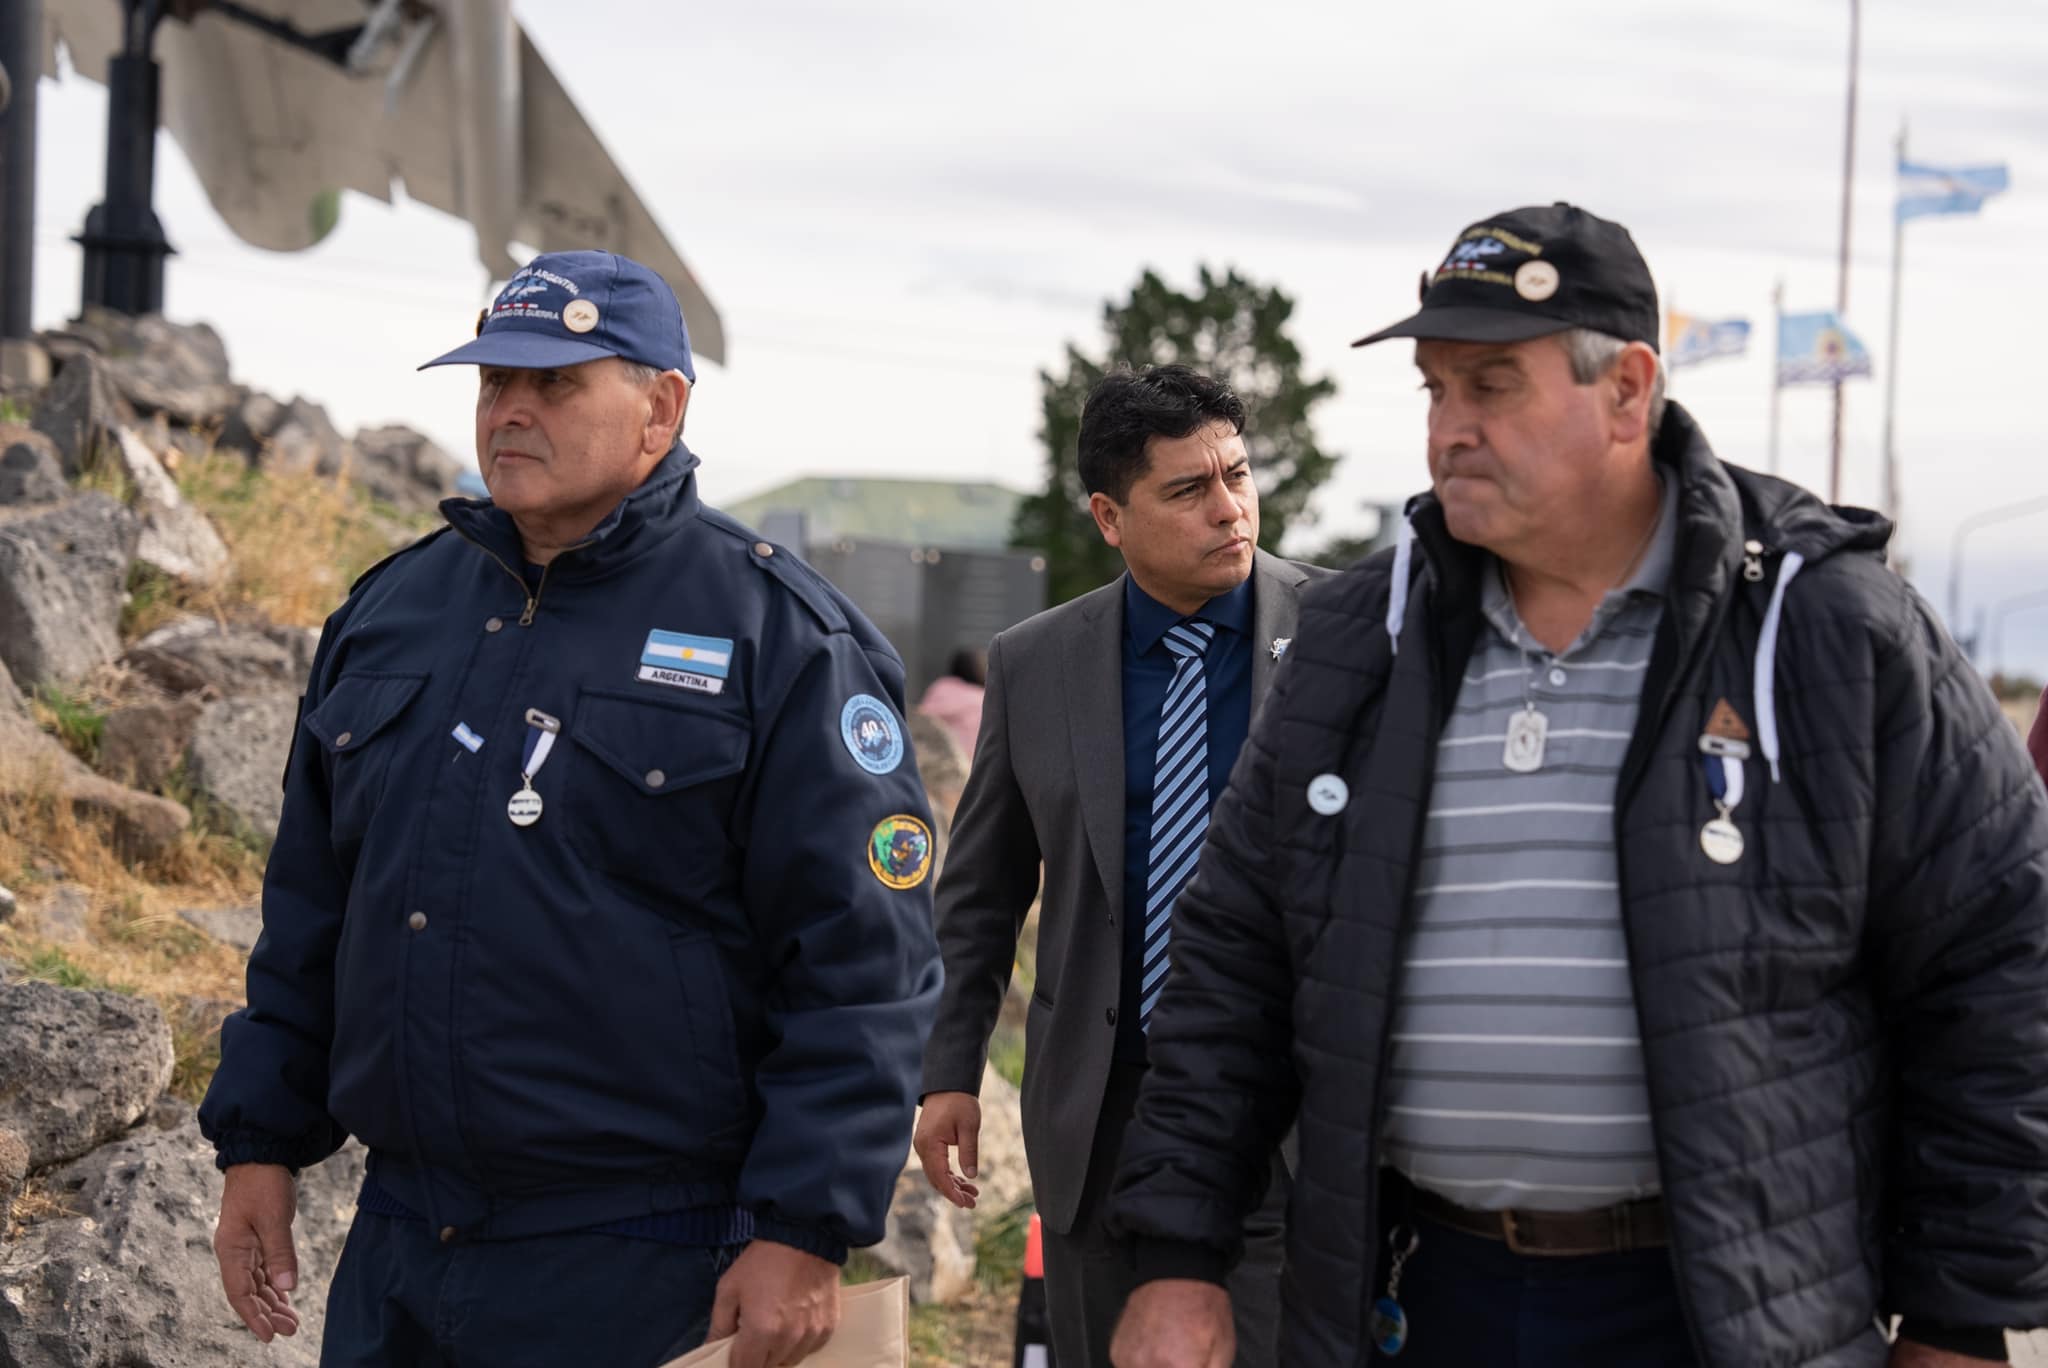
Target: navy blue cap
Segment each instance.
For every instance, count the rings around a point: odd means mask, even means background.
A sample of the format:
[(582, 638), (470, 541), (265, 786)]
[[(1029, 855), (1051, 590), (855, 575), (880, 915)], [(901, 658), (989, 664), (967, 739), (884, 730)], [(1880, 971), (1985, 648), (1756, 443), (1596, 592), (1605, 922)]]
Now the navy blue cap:
[(676, 296), (663, 278), (640, 263), (613, 253), (589, 250), (541, 254), (515, 273), (479, 319), (476, 339), (420, 366), (467, 364), (525, 369), (563, 367), (614, 355), (664, 371), (677, 370), (694, 383), (695, 377), (685, 322)]

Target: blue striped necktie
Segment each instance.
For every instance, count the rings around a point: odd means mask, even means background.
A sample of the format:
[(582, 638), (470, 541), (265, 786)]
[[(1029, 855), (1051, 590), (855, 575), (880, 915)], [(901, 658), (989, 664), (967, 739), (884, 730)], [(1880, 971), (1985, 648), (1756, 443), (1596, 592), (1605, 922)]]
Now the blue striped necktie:
[(1194, 870), (1208, 822), (1210, 808), (1206, 690), (1204, 655), (1216, 631), (1212, 624), (1188, 618), (1170, 628), (1162, 640), (1176, 659), (1175, 671), (1161, 713), (1155, 762), (1139, 1017), (1140, 1031), (1149, 1029), (1149, 1018), (1163, 988), (1170, 957), (1167, 953), (1173, 904)]

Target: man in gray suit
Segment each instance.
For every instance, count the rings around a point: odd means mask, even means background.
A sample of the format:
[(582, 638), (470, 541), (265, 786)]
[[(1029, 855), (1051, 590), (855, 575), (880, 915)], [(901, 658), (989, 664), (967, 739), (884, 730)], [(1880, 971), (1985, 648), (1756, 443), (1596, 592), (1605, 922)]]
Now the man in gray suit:
[[(1183, 366), (1108, 375), (1085, 404), (1078, 459), (1099, 531), (1125, 557), (1127, 575), (1002, 633), (991, 643), (981, 728), (935, 900), (947, 985), (927, 1051), (915, 1147), (933, 1187), (960, 1207), (974, 1205), (981, 1073), (1024, 923), (1044, 866), (1035, 987), (1028, 1012), (1021, 1120), (1045, 1241), (1046, 1288), (1059, 1368), (1107, 1368), (1114, 1321), (1136, 1278), (1130, 1256), (1103, 1228), (1109, 1185), (1145, 1066), (1145, 1030), (1167, 966), (1172, 904), (1195, 862), (1210, 811), (1296, 628), (1298, 591), (1314, 571), (1257, 551), (1258, 499), (1243, 439), (1244, 405), (1226, 386)], [(1273, 1364), (1287, 1173), (1276, 1157), (1265, 1201), (1246, 1228), (1245, 1252), (1231, 1283), (1241, 1366)]]

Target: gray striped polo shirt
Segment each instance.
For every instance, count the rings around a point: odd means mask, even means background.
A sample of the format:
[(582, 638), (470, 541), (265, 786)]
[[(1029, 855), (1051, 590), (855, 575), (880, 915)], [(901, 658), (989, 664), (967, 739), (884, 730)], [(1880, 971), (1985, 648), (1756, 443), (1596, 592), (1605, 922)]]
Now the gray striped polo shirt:
[[(1630, 740), (1674, 554), (1676, 487), (1667, 480), (1659, 523), (1633, 577), (1604, 598), (1581, 637), (1553, 656), (1524, 628), (1496, 566), (1483, 576), (1485, 621), (1439, 745), (1414, 896), (1413, 927), (1398, 978), (1383, 1155), (1416, 1184), (1472, 1209), (1582, 1210), (1649, 1195), (1659, 1190), (1641, 1045), (1620, 912), (1613, 807), (1619, 773)], [(1503, 764), (1508, 726), (1530, 700), (1549, 719), (1541, 768), (1517, 774)]]

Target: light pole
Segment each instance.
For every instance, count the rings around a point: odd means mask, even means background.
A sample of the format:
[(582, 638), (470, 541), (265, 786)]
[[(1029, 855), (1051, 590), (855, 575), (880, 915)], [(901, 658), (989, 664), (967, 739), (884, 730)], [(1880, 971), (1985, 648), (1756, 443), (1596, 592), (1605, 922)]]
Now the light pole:
[(1990, 649), (1986, 652), (1995, 673), (2003, 673), (2005, 663), (2003, 657), (2003, 626), (2006, 618), (2017, 613), (2048, 606), (2048, 590), (2038, 590), (2001, 600), (1994, 608), (1990, 618)]
[(1960, 627), (1962, 565), (1963, 542), (1968, 535), (1985, 527), (2048, 510), (2048, 495), (2015, 504), (2004, 504), (1966, 516), (1956, 526), (1952, 539), (1948, 593), (1948, 610), (1946, 615), (1951, 636), (1957, 634)]

